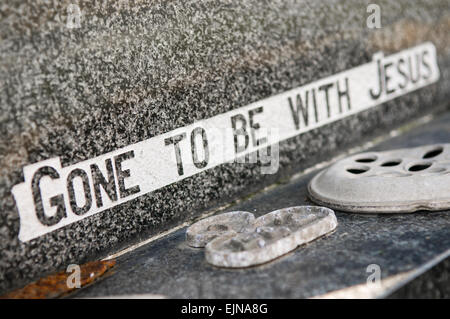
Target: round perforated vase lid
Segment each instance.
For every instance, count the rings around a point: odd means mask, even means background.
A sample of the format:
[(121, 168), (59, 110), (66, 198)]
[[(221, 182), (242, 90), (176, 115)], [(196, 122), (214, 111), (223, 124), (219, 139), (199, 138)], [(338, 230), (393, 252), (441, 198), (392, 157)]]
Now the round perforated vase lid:
[(439, 144), (406, 149), (401, 149), (383, 152), (371, 152), (358, 154), (339, 161), (313, 178), (308, 187), (310, 198), (317, 203), (344, 211), (380, 213), (411, 212), (419, 210), (442, 210), (450, 208), (450, 144)]

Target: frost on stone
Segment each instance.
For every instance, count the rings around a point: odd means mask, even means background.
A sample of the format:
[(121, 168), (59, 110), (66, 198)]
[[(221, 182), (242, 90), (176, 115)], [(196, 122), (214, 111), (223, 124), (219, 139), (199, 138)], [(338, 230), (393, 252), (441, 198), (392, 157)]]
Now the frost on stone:
[(335, 229), (337, 225), (337, 221), (333, 211), (323, 207), (303, 206), (281, 209), (262, 216), (255, 220), (254, 226), (251, 231), (234, 234), (231, 233), (218, 237), (206, 245), (206, 260), (213, 265), (224, 267), (246, 267), (261, 264), (267, 262), (285, 254), (293, 250), (300, 245), (311, 241)]
[(194, 247), (205, 247), (206, 244), (217, 237), (230, 234), (235, 234), (252, 230), (255, 219), (254, 215), (252, 213), (241, 211), (235, 211), (210, 217), (202, 220), (192, 225), (187, 230), (186, 235), (187, 245)]

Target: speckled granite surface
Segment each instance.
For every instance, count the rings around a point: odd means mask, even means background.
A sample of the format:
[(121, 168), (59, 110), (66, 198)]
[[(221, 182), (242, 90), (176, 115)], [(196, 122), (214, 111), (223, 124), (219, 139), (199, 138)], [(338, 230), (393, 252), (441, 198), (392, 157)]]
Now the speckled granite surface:
[[(185, 228), (164, 237), (121, 256), (117, 260), (117, 265), (112, 274), (98, 283), (79, 291), (74, 297), (117, 296), (147, 294), (160, 294), (170, 298), (306, 298), (318, 296), (335, 291), (341, 291), (356, 285), (364, 285), (373, 271), (367, 272), (368, 265), (379, 265), (381, 280), (417, 271), (444, 254), (448, 254), (450, 247), (450, 210), (437, 212), (419, 212), (408, 214), (358, 214), (336, 211), (338, 226), (334, 232), (300, 247), (284, 256), (260, 266), (243, 269), (231, 269), (215, 267), (206, 263), (203, 249), (189, 247), (185, 240)], [(306, 186), (317, 170), (252, 197), (225, 210), (245, 210), (259, 216), (280, 208), (313, 204), (308, 198)], [(397, 289), (391, 297), (448, 297), (448, 261), (441, 261), (436, 270), (423, 272), (421, 280), (405, 284), (400, 282), (388, 285), (375, 295), (357, 294), (339, 295), (338, 298), (359, 297), (386, 297), (396, 285)], [(381, 151), (427, 144), (431, 142), (442, 143), (450, 139), (450, 111), (433, 121), (402, 135), (382, 142), (370, 150)]]
[[(228, 1), (118, 1), (79, 1), (82, 12), (79, 28), (70, 29), (66, 27), (68, 1), (8, 1), (0, 6), (0, 190), (0, 291), (5, 291), (72, 263), (79, 263), (99, 257), (190, 219), (203, 211), (246, 195), (346, 148), (420, 115), (445, 106), (449, 99), (450, 75), (450, 12), (448, 1), (378, 1), (382, 8), (382, 30), (371, 30), (366, 27), (366, 8), (369, 1), (246, 1), (239, 3)], [(257, 165), (227, 164), (189, 178), (24, 244), (18, 240), (19, 218), (10, 188), (23, 180), (22, 166), (59, 155), (64, 166), (69, 165), (250, 103), (369, 61), (373, 53), (381, 50), (387, 54), (425, 42), (432, 41), (437, 49), (441, 78), (438, 83), (367, 111), (283, 142), (280, 146), (280, 172), (275, 175), (260, 175)]]
[(393, 293), (388, 297), (395, 299), (415, 298), (444, 299), (450, 299), (450, 258), (448, 258), (443, 261), (425, 273)]

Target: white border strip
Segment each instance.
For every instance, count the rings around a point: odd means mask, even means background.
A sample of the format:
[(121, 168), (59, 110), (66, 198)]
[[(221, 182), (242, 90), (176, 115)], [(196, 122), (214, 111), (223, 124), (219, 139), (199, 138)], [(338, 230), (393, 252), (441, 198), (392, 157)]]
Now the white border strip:
[(70, 166), (62, 167), (59, 156), (23, 167), (25, 181), (14, 186), (12, 190), (20, 216), (20, 226), (19, 239), (25, 242), (85, 218), (219, 165), (233, 161), (243, 156), (303, 133), (368, 109), (436, 82), (440, 76), (437, 63), (435, 46), (431, 43), (425, 43), (386, 57), (381, 53), (375, 54), (371, 62), (228, 112), (212, 117), (172, 131)]

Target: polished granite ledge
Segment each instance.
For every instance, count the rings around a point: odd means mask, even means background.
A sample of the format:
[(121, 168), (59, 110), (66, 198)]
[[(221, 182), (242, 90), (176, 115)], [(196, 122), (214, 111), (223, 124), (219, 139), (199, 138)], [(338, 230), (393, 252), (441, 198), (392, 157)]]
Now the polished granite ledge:
[[(359, 297), (369, 298), (388, 297), (448, 297), (448, 257), (450, 253), (450, 211), (409, 213), (405, 214), (351, 214), (337, 211), (338, 227), (333, 233), (300, 247), (288, 254), (261, 266), (235, 270), (214, 267), (205, 262), (203, 249), (190, 248), (185, 241), (185, 227), (117, 258), (117, 266), (112, 274), (96, 284), (78, 292), (72, 296), (84, 298), (107, 296), (133, 296), (145, 294), (162, 295), (168, 298), (350, 298)], [(313, 204), (306, 197), (306, 185), (317, 170), (279, 185), (226, 209), (226, 211), (243, 210), (251, 212), (258, 216), (283, 207)], [(436, 143), (447, 143), (450, 139), (450, 113), (437, 115), (434, 120), (397, 136), (386, 140), (371, 149), (378, 151)], [(367, 267), (372, 264), (380, 266), (382, 283), (380, 289), (367, 289), (365, 283), (371, 272), (367, 272)]]

